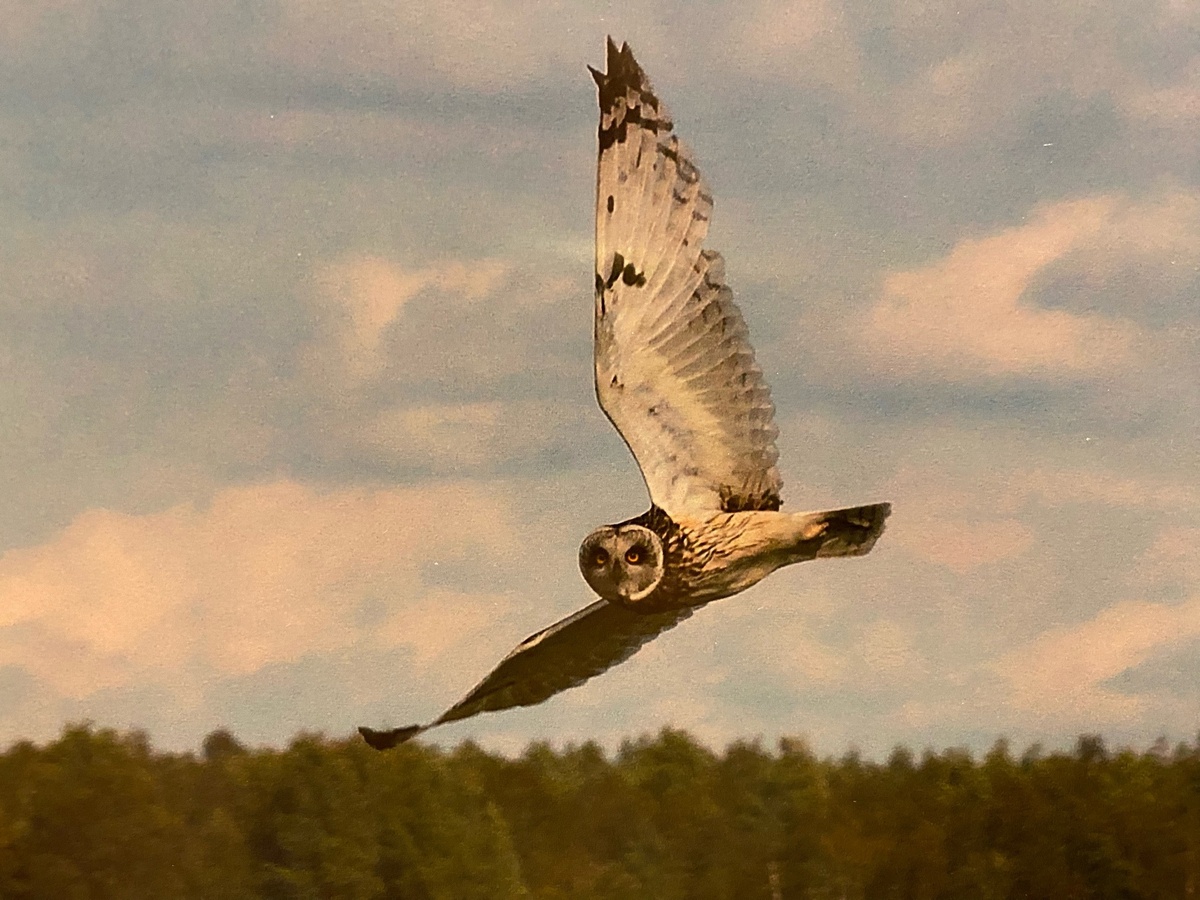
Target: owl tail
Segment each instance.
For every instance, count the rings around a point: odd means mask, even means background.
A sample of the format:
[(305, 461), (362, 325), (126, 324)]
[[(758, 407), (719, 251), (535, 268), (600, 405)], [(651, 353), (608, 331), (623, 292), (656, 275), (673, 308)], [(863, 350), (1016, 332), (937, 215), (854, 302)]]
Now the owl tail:
[(891, 511), (890, 502), (813, 513), (806, 513), (795, 516), (801, 523), (801, 537), (797, 547), (804, 559), (832, 557), (860, 556), (868, 553), (884, 530), (886, 520)]

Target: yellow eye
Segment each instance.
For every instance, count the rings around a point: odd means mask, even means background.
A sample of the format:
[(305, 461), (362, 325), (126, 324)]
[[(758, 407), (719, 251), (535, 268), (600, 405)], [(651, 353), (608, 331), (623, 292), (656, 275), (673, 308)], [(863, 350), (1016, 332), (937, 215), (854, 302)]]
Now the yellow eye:
[(609, 560), (609, 553), (603, 549), (597, 549), (594, 553), (592, 559), (594, 566), (599, 567), (606, 565)]
[(640, 562), (642, 558), (642, 552), (640, 548), (636, 547), (633, 547), (626, 551), (625, 557), (626, 561), (631, 564), (636, 564)]

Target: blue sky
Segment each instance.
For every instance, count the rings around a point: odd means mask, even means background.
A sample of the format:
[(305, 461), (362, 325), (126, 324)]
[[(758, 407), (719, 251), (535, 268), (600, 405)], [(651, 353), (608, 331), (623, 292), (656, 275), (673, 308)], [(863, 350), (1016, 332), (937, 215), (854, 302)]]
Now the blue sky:
[(1200, 691), (1200, 11), (1183, 2), (584, 4), (318, 2), (0, 2), (0, 337), (3, 506), (0, 510), (0, 741), (51, 739), (68, 720), (145, 728), (160, 747), (187, 748), (221, 725), (250, 743), (281, 744), (296, 732), (424, 721), (456, 699), (520, 638), (589, 601), (574, 555), (591, 527), (641, 513), (648, 502), (634, 463), (595, 405), (589, 376), (596, 98), (585, 64), (601, 65), (605, 34), (630, 42), (704, 171), (717, 203), (708, 246), (720, 250), (777, 404), (785, 504), (794, 510), (890, 499), (896, 512), (869, 558), (798, 565), (696, 616), (611, 673), (534, 709), (481, 717), (429, 736), (514, 751), (531, 739), (606, 742), (673, 724), (717, 745), (738, 737), (804, 736), (819, 752), (1038, 741), (1059, 747), (1086, 730), (1135, 746), (1195, 736)]

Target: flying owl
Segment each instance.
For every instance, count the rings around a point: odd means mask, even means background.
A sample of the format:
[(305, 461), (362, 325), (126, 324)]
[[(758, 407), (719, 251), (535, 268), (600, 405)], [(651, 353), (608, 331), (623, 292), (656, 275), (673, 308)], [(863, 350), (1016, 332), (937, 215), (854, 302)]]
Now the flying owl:
[(687, 147), (673, 134), (673, 122), (627, 45), (617, 46), (608, 39), (606, 72), (591, 70), (599, 95), (594, 342), (595, 387), (599, 404), (632, 451), (650, 494), (651, 508), (641, 516), (596, 529), (582, 541), (578, 558), (583, 578), (601, 599), (524, 640), (461, 700), (431, 723), (383, 731), (359, 728), (369, 745), (383, 750), (433, 727), (484, 712), (537, 704), (612, 667), (707, 603), (744, 591), (780, 567), (815, 558), (866, 555), (882, 533), (891, 505), (882, 503), (822, 512), (782, 513), (773, 405), (742, 317), (725, 282), (722, 257), (703, 246), (714, 202)]

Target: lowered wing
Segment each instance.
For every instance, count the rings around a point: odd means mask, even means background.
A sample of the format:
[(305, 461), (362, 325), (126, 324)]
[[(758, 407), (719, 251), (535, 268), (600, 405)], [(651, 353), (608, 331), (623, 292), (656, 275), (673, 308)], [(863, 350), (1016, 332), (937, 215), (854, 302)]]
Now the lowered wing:
[(358, 728), (367, 743), (379, 750), (388, 749), (436, 726), (482, 713), (538, 704), (561, 691), (574, 687), (626, 660), (646, 643), (691, 615), (691, 608), (652, 614), (639, 614), (601, 600), (528, 637), (515, 648), (470, 692), (435, 720), (427, 724), (380, 731), (364, 727)]

